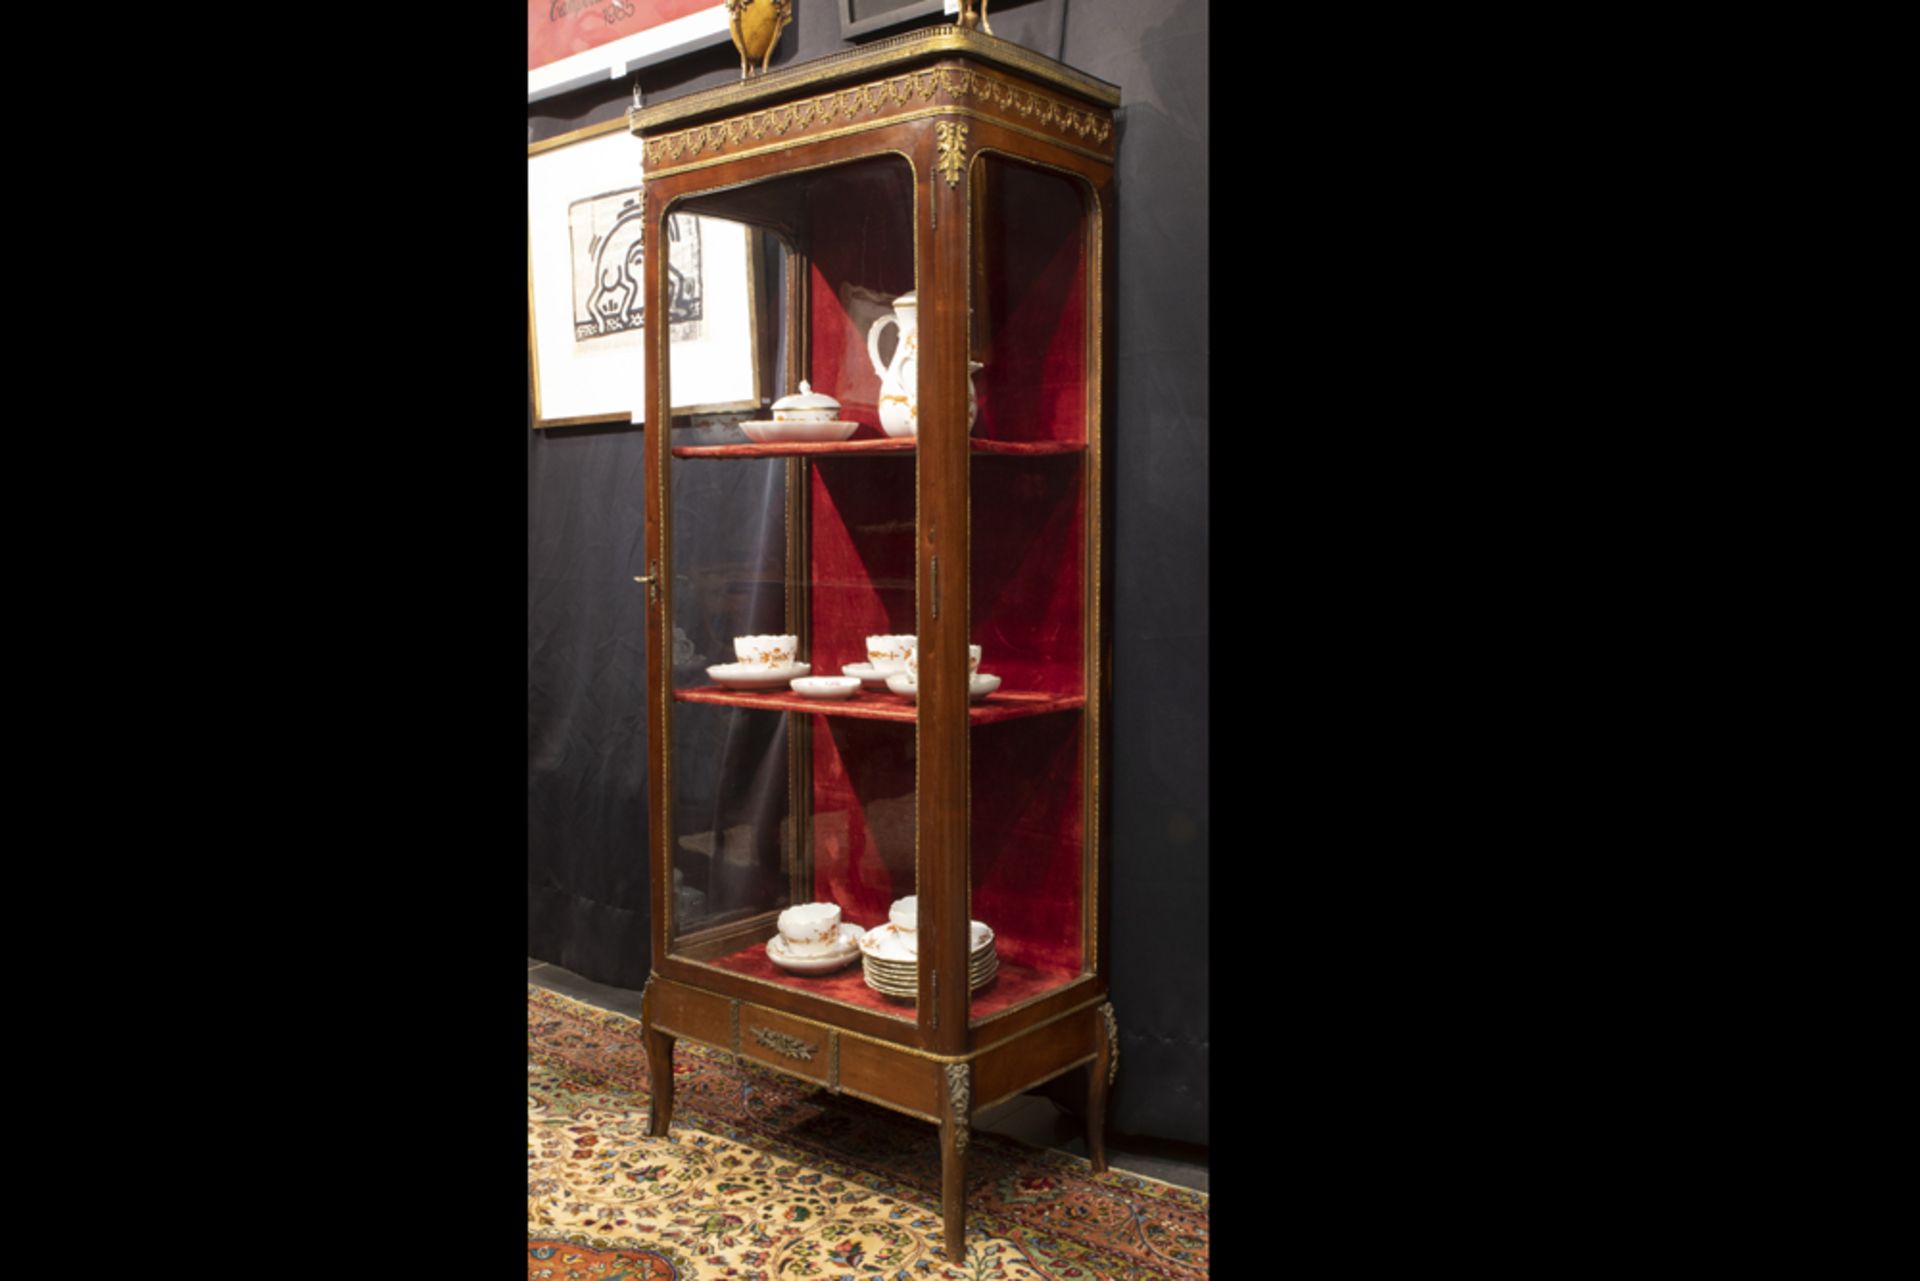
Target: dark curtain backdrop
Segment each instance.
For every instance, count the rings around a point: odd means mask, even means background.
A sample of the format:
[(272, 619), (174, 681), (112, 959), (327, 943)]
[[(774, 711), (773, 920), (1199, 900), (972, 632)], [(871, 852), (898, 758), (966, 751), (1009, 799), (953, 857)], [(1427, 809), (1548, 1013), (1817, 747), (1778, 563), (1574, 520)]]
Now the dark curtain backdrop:
[[(1109, 1123), (1121, 1133), (1208, 1142), (1209, 993), (1208, 514), (1208, 9), (1205, 0), (998, 0), (989, 12), (996, 34), (1120, 85), (1117, 331), (1115, 606), (1112, 795), (1113, 1001), (1123, 1039)], [(643, 603), (632, 576), (644, 573), (642, 433), (618, 428), (531, 431), (528, 446), (529, 954), (614, 986), (642, 987), (650, 964), (646, 855)], [(530, 105), (529, 143), (621, 115), (631, 100), (630, 79)], [(647, 102), (738, 80), (737, 55), (726, 46), (639, 73)], [(803, 0), (774, 57), (778, 67), (844, 50), (833, 3)]]

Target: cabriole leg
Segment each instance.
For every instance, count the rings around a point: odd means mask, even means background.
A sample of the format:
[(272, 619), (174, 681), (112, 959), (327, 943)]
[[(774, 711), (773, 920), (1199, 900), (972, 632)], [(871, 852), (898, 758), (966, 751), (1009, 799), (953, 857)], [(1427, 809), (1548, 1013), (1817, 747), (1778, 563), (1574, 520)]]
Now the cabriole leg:
[(674, 1037), (654, 1027), (651, 1000), (652, 979), (650, 978), (642, 996), (643, 1038), (648, 1060), (651, 1094), (651, 1101), (648, 1134), (654, 1137), (666, 1136), (671, 1122), (674, 1098), (673, 1059)]
[(1109, 1088), (1117, 1072), (1118, 1060), (1118, 1039), (1117, 1024), (1110, 1002), (1099, 1007), (1104, 1026), (1095, 1060), (1087, 1067), (1088, 1079), (1086, 1118), (1089, 1159), (1094, 1171), (1103, 1172), (1108, 1169), (1104, 1140), (1104, 1128)]
[(961, 1265), (965, 1260), (966, 1174), (966, 1153), (970, 1132), (970, 1065), (962, 1063), (946, 1065), (947, 1103), (941, 1126), (942, 1176), (942, 1205), (945, 1253), (950, 1264)]

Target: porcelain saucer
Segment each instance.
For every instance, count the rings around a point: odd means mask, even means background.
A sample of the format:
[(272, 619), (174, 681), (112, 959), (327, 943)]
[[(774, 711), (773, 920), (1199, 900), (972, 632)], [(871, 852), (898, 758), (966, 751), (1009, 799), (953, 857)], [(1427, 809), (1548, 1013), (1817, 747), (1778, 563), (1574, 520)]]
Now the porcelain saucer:
[(784, 936), (777, 934), (766, 945), (768, 958), (776, 965), (793, 972), (804, 974), (824, 974), (841, 968), (862, 956), (862, 944), (865, 932), (860, 926), (844, 922), (840, 927), (842, 950), (826, 956), (794, 956), (787, 951)]
[(912, 932), (901, 930), (890, 923), (874, 927), (866, 933), (859, 945), (859, 950), (877, 960), (917, 965), (917, 950)]
[[(1001, 676), (979, 673), (971, 678), (969, 694), (971, 699), (976, 701), (984, 698), (999, 688), (1002, 680)], [(911, 698), (917, 698), (917, 684), (905, 673), (897, 673), (886, 678), (886, 687), (893, 692)]]
[(861, 687), (860, 679), (847, 676), (796, 677), (790, 684), (794, 692), (806, 697), (822, 699), (845, 699), (853, 696)]
[[(917, 964), (917, 933), (889, 922), (874, 927), (866, 932), (859, 945), (862, 952), (883, 964)], [(995, 942), (994, 930), (982, 921), (970, 921), (970, 960), (977, 965)]]
[(793, 679), (809, 675), (811, 669), (808, 663), (791, 663), (779, 668), (769, 668), (749, 665), (736, 662), (707, 667), (707, 674), (714, 682), (727, 688), (744, 689), (787, 688)]
[(885, 687), (889, 677), (899, 669), (882, 669), (871, 663), (854, 663), (845, 665), (841, 669), (844, 675), (858, 678), (865, 684), (871, 687)]
[(846, 441), (857, 431), (859, 423), (849, 421), (798, 421), (794, 420), (774, 421), (741, 421), (740, 428), (753, 442), (771, 444), (833, 442)]

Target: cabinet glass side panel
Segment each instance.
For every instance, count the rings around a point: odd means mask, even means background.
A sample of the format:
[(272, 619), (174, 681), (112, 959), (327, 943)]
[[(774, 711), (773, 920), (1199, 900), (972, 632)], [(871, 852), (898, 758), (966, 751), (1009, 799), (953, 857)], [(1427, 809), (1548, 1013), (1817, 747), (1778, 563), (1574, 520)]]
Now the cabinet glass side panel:
[(730, 705), (680, 702), (678, 694), (709, 685), (708, 669), (735, 659), (734, 638), (778, 634), (785, 629), (783, 566), (786, 540), (783, 463), (759, 459), (727, 467), (671, 466), (671, 581), (672, 690), (670, 759), (672, 896), (670, 918), (671, 950), (679, 956), (700, 960), (768, 941), (773, 916), (793, 902), (788, 868), (793, 842), (787, 761), (789, 728), (784, 717)]
[(1092, 642), (1088, 425), (1093, 381), (1090, 202), (1076, 178), (988, 155), (974, 167), (973, 343), (985, 366), (975, 377), (981, 407), (974, 435), (1002, 447), (974, 453), (970, 469), (969, 638), (980, 650), (979, 673), (995, 685), (983, 701), (1029, 707), (1033, 714), (994, 720), (976, 716), (969, 729), (970, 885), (973, 918), (992, 933), (991, 949), (976, 957), (971, 1014), (977, 1020), (1026, 1003), (1077, 979), (1090, 966), (1092, 877), (1088, 847), (1088, 654)]
[[(678, 957), (910, 1022), (917, 1016), (918, 960), (913, 933), (890, 928), (896, 905), (911, 909), (916, 893), (916, 701), (885, 683), (901, 669), (915, 624), (915, 453), (891, 446), (879, 423), (881, 376), (869, 354), (868, 333), (913, 286), (912, 173), (905, 161), (889, 157), (734, 187), (687, 203), (705, 218), (729, 212), (755, 220), (769, 248), (763, 263), (769, 393), (760, 409), (677, 420), (668, 450), (670, 615), (674, 645), (669, 766), (675, 875), (670, 951)], [(772, 402), (803, 393), (832, 399), (817, 425), (774, 414)]]

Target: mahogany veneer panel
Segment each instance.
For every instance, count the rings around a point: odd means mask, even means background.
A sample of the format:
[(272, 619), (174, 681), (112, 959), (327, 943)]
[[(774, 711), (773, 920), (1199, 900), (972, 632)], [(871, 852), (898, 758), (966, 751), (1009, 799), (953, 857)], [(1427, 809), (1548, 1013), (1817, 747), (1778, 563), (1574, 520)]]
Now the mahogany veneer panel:
[(685, 1035), (722, 1048), (730, 1048), (730, 1003), (726, 998), (663, 981), (656, 981), (648, 998), (652, 1003), (651, 1022), (677, 1035)]
[(937, 1119), (942, 1107), (938, 1077), (931, 1062), (864, 1039), (842, 1036), (840, 1042), (840, 1086), (843, 1091), (887, 1103), (931, 1119)]
[(1105, 1034), (1097, 1008), (1089, 1008), (983, 1051), (975, 1061), (972, 1105), (975, 1111), (1023, 1090), (1093, 1056), (1092, 1049)]

